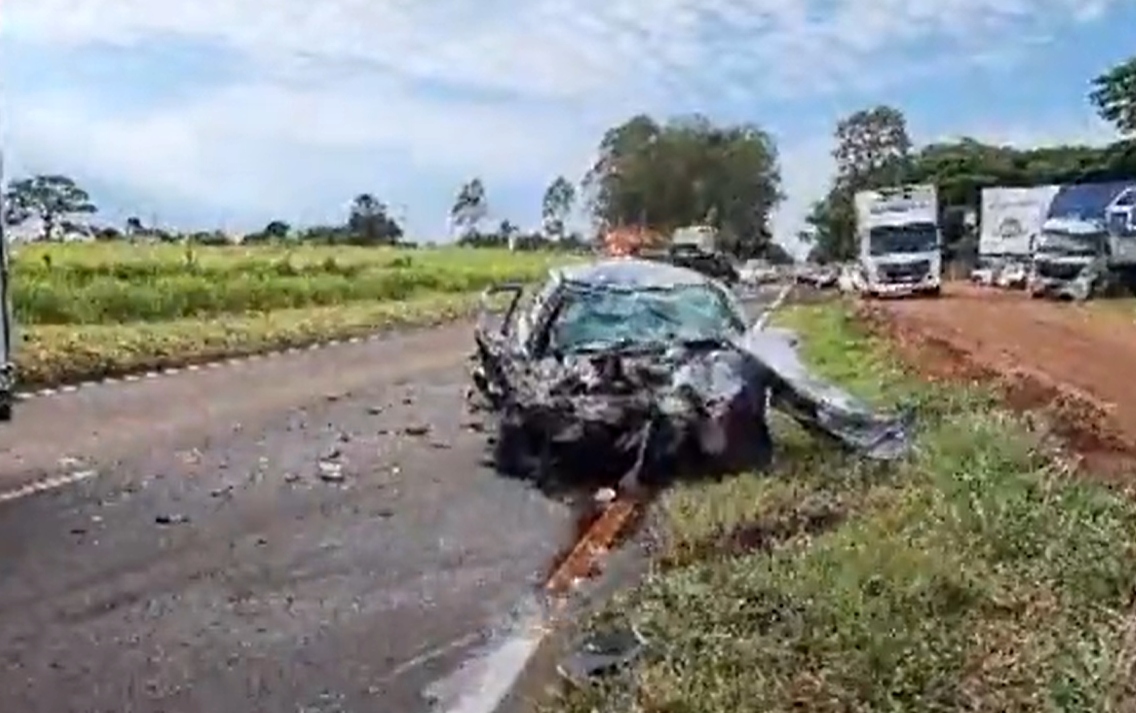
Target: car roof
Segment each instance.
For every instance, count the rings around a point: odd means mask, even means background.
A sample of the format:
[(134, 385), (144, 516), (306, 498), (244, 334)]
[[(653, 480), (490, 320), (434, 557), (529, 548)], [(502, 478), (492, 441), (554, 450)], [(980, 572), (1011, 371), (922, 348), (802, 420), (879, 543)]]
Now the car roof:
[(570, 284), (613, 289), (666, 289), (685, 286), (715, 284), (712, 279), (694, 270), (658, 261), (621, 257), (553, 269), (554, 275)]

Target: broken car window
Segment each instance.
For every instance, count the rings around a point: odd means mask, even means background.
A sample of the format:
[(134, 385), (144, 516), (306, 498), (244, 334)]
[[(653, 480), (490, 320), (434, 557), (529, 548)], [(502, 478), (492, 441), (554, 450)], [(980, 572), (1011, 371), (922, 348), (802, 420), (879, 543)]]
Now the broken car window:
[(744, 329), (744, 322), (720, 291), (709, 285), (687, 285), (675, 288), (635, 290), (593, 289), (573, 289), (565, 297), (565, 303), (551, 329), (551, 349), (563, 353), (626, 346), (719, 338)]

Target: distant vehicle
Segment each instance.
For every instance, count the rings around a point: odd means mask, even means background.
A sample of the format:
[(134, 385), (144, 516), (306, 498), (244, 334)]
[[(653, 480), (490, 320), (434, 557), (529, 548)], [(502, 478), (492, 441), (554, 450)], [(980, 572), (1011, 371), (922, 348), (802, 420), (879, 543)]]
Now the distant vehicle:
[(682, 227), (674, 231), (665, 247), (639, 251), (639, 255), (646, 259), (667, 262), (677, 266), (688, 268), (733, 286), (741, 282), (741, 276), (730, 257), (718, 250), (718, 233), (713, 227), (700, 225)]
[(753, 285), (758, 285), (776, 282), (780, 277), (777, 269), (766, 261), (759, 259), (752, 259), (745, 262), (739, 270), (739, 274), (742, 282)]
[(1025, 287), (1035, 245), (1042, 228), (1047, 208), (1060, 189), (1056, 184), (1022, 188), (993, 187), (981, 191), (981, 214), (978, 245), (979, 265), (990, 269), (989, 278), (982, 272), (982, 284), (1019, 288)]
[[(9, 257), (10, 251), (4, 217), (5, 212), (2, 195), (0, 198), (0, 421), (11, 421), (15, 395), (15, 373), (12, 358), (13, 334), (13, 326), (9, 290)], [(0, 185), (3, 185), (3, 171), (2, 156), (0, 156)]]
[(1132, 290), (1136, 285), (1136, 180), (1062, 185), (1046, 207), (1040, 233), (1035, 245), (1027, 283), (1032, 297), (1050, 296), (1081, 300), (1123, 289)]
[(856, 224), (859, 247), (859, 260), (863, 273), (862, 294), (869, 297), (889, 295), (916, 294), (932, 296), (940, 296), (942, 277), (941, 238), (938, 220), (938, 198), (935, 186), (927, 184), (914, 184), (879, 190), (862, 191), (855, 194)]

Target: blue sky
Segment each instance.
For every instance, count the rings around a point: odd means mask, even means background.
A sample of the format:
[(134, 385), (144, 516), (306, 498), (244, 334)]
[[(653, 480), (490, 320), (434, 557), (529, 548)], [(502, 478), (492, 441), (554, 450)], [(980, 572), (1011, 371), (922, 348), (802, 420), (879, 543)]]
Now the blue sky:
[(447, 209), (463, 180), (480, 175), (487, 185), (492, 218), (536, 225), (542, 190), (555, 175), (582, 176), (603, 129), (640, 110), (663, 115), (699, 110), (717, 119), (758, 121), (778, 139), (788, 199), (776, 219), (779, 235), (794, 235), (809, 202), (822, 194), (831, 173), (831, 133), (837, 117), (867, 105), (886, 102), (904, 109), (917, 142), (963, 135), (1018, 145), (1075, 141), (1099, 143), (1115, 137), (1094, 116), (1085, 98), (1089, 79), (1136, 50), (1136, 3), (1123, 0), (534, 0), (519, 4), (493, 0), (271, 0), (4, 0), (0, 29), (3, 140), (11, 173), (56, 172), (71, 174), (93, 193), (105, 221), (119, 223), (132, 213), (174, 228), (250, 230), (276, 217), (297, 224), (340, 220), (352, 195), (368, 190), (389, 202), (420, 239), (445, 238)]

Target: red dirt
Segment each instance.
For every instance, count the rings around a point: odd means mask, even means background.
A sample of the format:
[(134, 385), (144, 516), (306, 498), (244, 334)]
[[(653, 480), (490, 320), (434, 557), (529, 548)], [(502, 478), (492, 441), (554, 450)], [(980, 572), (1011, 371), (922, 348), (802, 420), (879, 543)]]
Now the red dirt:
[(894, 340), (905, 360), (933, 380), (994, 383), (1014, 410), (1043, 413), (1067, 446), (1083, 457), (1086, 468), (1116, 485), (1136, 491), (1136, 399), (1136, 374), (1129, 370), (1136, 364), (1136, 310), (1130, 318), (1123, 311), (1098, 304), (1079, 305), (1029, 299), (1024, 293), (999, 291), (963, 284), (951, 284), (941, 300), (899, 300), (860, 303), (859, 314), (876, 331)]

